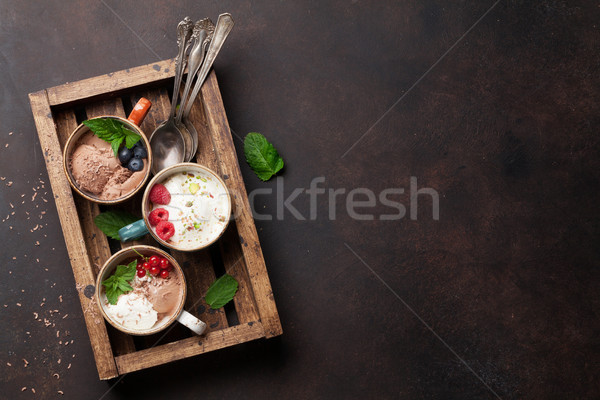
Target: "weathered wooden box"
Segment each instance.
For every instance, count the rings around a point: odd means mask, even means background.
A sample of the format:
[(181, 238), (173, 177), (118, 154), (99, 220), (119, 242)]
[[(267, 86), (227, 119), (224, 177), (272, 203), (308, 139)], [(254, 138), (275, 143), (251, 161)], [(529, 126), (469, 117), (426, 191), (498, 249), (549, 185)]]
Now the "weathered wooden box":
[[(216, 171), (225, 180), (233, 197), (235, 220), (231, 222), (222, 238), (208, 249), (190, 253), (170, 251), (183, 267), (188, 286), (188, 294), (185, 309), (208, 323), (207, 333), (199, 338), (177, 324), (158, 334), (145, 337), (133, 337), (117, 331), (104, 321), (93, 299), (95, 280), (100, 267), (111, 254), (128, 245), (107, 238), (94, 224), (93, 218), (105, 209), (74, 194), (63, 171), (62, 149), (70, 133), (84, 119), (100, 115), (125, 115), (141, 96), (152, 100), (153, 107), (140, 128), (149, 135), (159, 123), (167, 118), (170, 107), (169, 91), (172, 86), (174, 60), (159, 62), (55, 87), (29, 94), (30, 101), (69, 255), (100, 379), (109, 379), (123, 374), (261, 338), (270, 338), (281, 334), (282, 330), (259, 241), (254, 223), (215, 73), (210, 73), (192, 110), (190, 118), (198, 133), (199, 149), (195, 161)], [(226, 272), (239, 281), (239, 289), (233, 301), (220, 310), (211, 310), (202, 298), (214, 279)], [(126, 209), (140, 215), (141, 198), (139, 194), (131, 200), (114, 208)], [(141, 242), (159, 246), (149, 235)]]

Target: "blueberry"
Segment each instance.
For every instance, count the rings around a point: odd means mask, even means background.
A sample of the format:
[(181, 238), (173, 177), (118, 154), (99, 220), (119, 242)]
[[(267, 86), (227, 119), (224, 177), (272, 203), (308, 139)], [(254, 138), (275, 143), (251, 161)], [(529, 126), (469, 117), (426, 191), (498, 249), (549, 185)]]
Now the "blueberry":
[(140, 159), (145, 158), (147, 157), (147, 153), (146, 149), (142, 146), (137, 147), (135, 146), (134, 145), (133, 152), (133, 157), (136, 158)]
[(123, 146), (123, 148), (119, 151), (118, 156), (119, 160), (122, 164), (123, 165), (127, 164), (130, 160), (132, 158), (133, 154), (132, 150), (128, 149), (127, 147)]
[(144, 165), (144, 164), (142, 160), (138, 158), (132, 158), (129, 162), (127, 166), (128, 169), (134, 172), (140, 171), (143, 169)]

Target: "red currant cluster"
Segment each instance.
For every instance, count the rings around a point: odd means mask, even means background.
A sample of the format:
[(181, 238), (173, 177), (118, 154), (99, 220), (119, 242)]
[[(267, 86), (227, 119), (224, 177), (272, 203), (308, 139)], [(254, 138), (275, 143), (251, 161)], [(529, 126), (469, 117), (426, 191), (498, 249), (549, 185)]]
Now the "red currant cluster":
[(154, 256), (143, 258), (138, 260), (136, 268), (137, 272), (137, 276), (141, 278), (146, 276), (148, 274), (155, 276), (159, 276), (162, 278), (167, 278), (169, 275), (169, 271), (173, 268), (168, 259), (157, 255), (152, 255)]

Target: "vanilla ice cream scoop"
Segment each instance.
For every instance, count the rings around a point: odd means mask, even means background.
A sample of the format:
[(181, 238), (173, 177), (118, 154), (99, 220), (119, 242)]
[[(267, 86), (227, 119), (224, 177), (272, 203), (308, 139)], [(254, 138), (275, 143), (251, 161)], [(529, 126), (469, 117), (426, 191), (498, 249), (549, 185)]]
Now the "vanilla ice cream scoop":
[(124, 327), (131, 330), (146, 330), (152, 328), (157, 321), (158, 316), (156, 311), (143, 293), (133, 291), (129, 293), (121, 295), (115, 305), (109, 304), (106, 305), (106, 311), (109, 316)]

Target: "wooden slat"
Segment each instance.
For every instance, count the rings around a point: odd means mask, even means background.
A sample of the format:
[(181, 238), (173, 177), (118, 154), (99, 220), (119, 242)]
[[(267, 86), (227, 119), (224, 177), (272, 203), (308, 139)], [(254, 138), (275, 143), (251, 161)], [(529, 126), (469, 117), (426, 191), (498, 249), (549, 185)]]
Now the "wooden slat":
[(247, 195), (239, 167), (235, 149), (214, 70), (209, 75), (201, 90), (209, 126), (213, 135), (215, 148), (218, 155), (222, 173), (228, 176), (227, 184), (229, 189), (233, 192), (237, 215), (237, 223), (240, 240), (244, 241), (242, 249), (247, 264), (248, 274), (262, 323), (267, 338), (282, 334), (282, 329), (258, 236), (251, 213)]
[[(97, 204), (90, 202), (76, 194), (74, 197), (86, 244), (90, 258), (91, 263), (95, 268), (95, 273), (97, 273), (102, 265), (111, 255), (107, 238), (97, 226), (93, 222), (93, 218), (99, 214), (99, 208)], [(60, 143), (65, 143), (71, 133), (77, 126), (75, 114), (71, 111), (64, 111), (56, 114), (55, 120)]]
[[(217, 242), (221, 252), (225, 271), (235, 277), (239, 284), (238, 292), (234, 298), (234, 302), (237, 314), (239, 323), (244, 323), (258, 320), (258, 315), (256, 311), (256, 307), (253, 300), (245, 263), (237, 235), (237, 230), (233, 221), (224, 236)], [(196, 155), (196, 162), (213, 170), (223, 177), (224, 175), (215, 150), (214, 138), (209, 129), (203, 102), (200, 100), (195, 101), (190, 114), (190, 120), (194, 125), (198, 134), (198, 151)], [(233, 235), (227, 233), (227, 232), (236, 231)], [(229, 243), (230, 239), (234, 242)], [(218, 311), (222, 312), (222, 308)]]
[(73, 111), (69, 110), (70, 111), (58, 112), (54, 117), (57, 130), (57, 135), (60, 145), (61, 150), (64, 149), (64, 146), (70, 135), (74, 130), (77, 126), (77, 123), (75, 115)]
[[(188, 290), (185, 309), (205, 322), (208, 330), (222, 329), (228, 327), (226, 316), (223, 309), (211, 311), (204, 301), (203, 297), (207, 289), (215, 281), (215, 275), (210, 255), (207, 250), (192, 253), (175, 251), (171, 253), (184, 269)], [(146, 97), (154, 104), (141, 127), (148, 136), (159, 124), (168, 118), (171, 104), (166, 90), (161, 90), (146, 90), (138, 92), (131, 97), (132, 103), (137, 102), (140, 97)], [(190, 118), (198, 115), (190, 114)], [(198, 310), (204, 311), (200, 315)], [(207, 157), (206, 161), (211, 161)]]
[[(69, 255), (76, 284), (82, 288), (95, 285), (95, 279), (86, 248), (82, 230), (78, 219), (75, 205), (70, 186), (63, 171), (62, 160), (62, 153), (46, 91), (40, 91), (29, 95), (32, 110), (47, 168), (50, 182)], [(88, 332), (100, 379), (108, 379), (118, 376), (117, 369), (105, 325), (98, 314), (94, 315), (88, 311), (97, 306), (93, 304), (94, 297), (90, 298), (85, 297), (84, 290), (78, 290), (84, 317)]]
[(106, 235), (94, 224), (94, 218), (100, 213), (98, 205), (90, 202), (78, 195), (74, 195), (79, 217), (82, 227), (84, 233), (84, 237), (90, 258), (90, 262), (94, 268), (95, 277), (102, 266), (111, 255), (110, 249)]
[(125, 117), (125, 114), (122, 102), (120, 98), (116, 99), (109, 99), (89, 104), (85, 108), (87, 119), (100, 116), (116, 116)]
[(157, 82), (174, 77), (174, 59), (170, 59), (146, 65), (120, 71), (61, 85), (47, 89), (48, 97), (50, 106), (60, 105), (63, 106), (73, 102), (82, 101), (110, 93), (117, 93), (127, 89), (131, 89), (135, 87)]
[(189, 120), (193, 125), (198, 135), (198, 146), (194, 161), (209, 168), (217, 173), (220, 173), (220, 168), (211, 133), (209, 130), (206, 114), (204, 108), (203, 102), (199, 96), (194, 103), (190, 111)]
[(204, 296), (209, 287), (215, 280), (215, 275), (211, 258), (208, 249), (204, 249), (193, 253), (187, 252), (171, 251), (171, 253), (181, 265), (184, 270), (188, 292), (185, 307), (187, 311), (204, 321), (207, 325), (207, 332), (227, 328), (228, 324), (224, 309), (213, 310), (208, 306), (204, 300)]
[(260, 338), (264, 336), (263, 328), (260, 322), (250, 323), (231, 327), (218, 331), (210, 332), (204, 336), (196, 336), (171, 343), (139, 351), (131, 354), (120, 356), (115, 358), (119, 374), (129, 373), (150, 367), (167, 363), (189, 357), (223, 348), (246, 342)]
[[(101, 257), (103, 260), (99, 267), (111, 256), (110, 250), (106, 236), (97, 228), (93, 222), (93, 218), (100, 213), (100, 211), (97, 203), (93, 203), (82, 198), (79, 205), (80, 215), (84, 228), (88, 225), (90, 230), (95, 230), (96, 235), (102, 237), (106, 243), (108, 250), (108, 254), (102, 254)], [(122, 103), (120, 99), (112, 99), (91, 104), (85, 107), (87, 118), (91, 118), (106, 115), (125, 116), (125, 114)], [(116, 354), (127, 354), (135, 351), (135, 345), (132, 337), (122, 332), (115, 329), (108, 328), (111, 335), (112, 341)], [(121, 207), (132, 211), (132, 206), (126, 203)], [(122, 248), (128, 247), (122, 245)]]
[[(254, 302), (247, 272), (246, 265), (240, 245), (235, 222), (231, 222), (230, 225), (224, 235), (218, 242), (222, 257), (224, 268), (226, 272), (235, 277), (239, 284), (239, 288), (234, 300), (239, 323), (244, 323), (258, 320), (258, 316)], [(210, 168), (224, 178), (226, 174), (222, 171), (217, 154), (215, 150), (214, 138), (210, 131), (204, 107), (204, 102), (199, 99), (195, 101), (190, 113), (190, 121), (192, 121), (198, 134), (198, 149), (196, 157), (197, 162)]]
[(219, 242), (226, 272), (234, 277), (238, 282), (238, 290), (233, 300), (235, 305), (239, 323), (245, 323), (258, 320), (259, 318), (254, 300), (254, 294), (252, 290), (247, 272), (247, 269), (242, 249), (240, 245), (239, 238), (235, 221), (231, 221), (225, 233)]

